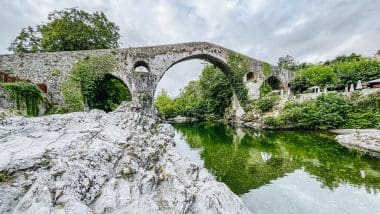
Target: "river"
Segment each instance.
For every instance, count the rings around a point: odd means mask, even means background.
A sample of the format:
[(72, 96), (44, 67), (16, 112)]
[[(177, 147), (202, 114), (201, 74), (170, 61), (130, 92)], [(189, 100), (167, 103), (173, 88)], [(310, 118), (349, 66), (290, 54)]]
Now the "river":
[(191, 124), (174, 124), (176, 131), (175, 139), (177, 152), (183, 155), (205, 167), (216, 176), (219, 181), (223, 182), (235, 193), (239, 195), (248, 208), (254, 213), (367, 213), (380, 213), (380, 160), (356, 151), (345, 148), (336, 143), (332, 134), (321, 132), (301, 131), (259, 131), (251, 129), (235, 128), (219, 123), (193, 123)]

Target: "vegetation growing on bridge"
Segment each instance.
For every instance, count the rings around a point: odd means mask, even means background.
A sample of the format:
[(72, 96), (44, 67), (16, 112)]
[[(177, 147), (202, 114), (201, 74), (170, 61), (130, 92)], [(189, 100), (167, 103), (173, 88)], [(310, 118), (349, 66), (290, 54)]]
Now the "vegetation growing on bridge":
[(65, 98), (65, 104), (61, 110), (65, 112), (82, 111), (88, 109), (101, 109), (108, 112), (113, 110), (123, 101), (127, 101), (131, 100), (131, 94), (128, 88), (119, 80), (108, 74), (113, 70), (115, 63), (115, 58), (111, 55), (106, 55), (102, 56), (91, 56), (81, 60), (75, 64), (72, 71), (65, 82), (62, 85), (62, 91)]
[(13, 83), (0, 83), (0, 87), (4, 88), (11, 94), (12, 98), (16, 101), (17, 107), (18, 110), (25, 111), (28, 116), (38, 116), (39, 112), (39, 105), (41, 104), (42, 100), (42, 95), (40, 89), (38, 89), (35, 84), (30, 83), (20, 82), (17, 82)]
[(250, 64), (247, 58), (244, 56), (240, 54), (232, 52), (229, 52), (228, 57), (228, 61), (227, 63), (228, 69), (226, 74), (229, 81), (234, 91), (240, 102), (244, 105), (248, 99), (248, 92), (245, 86), (244, 81), (244, 77), (250, 70)]
[(272, 72), (269, 64), (265, 62), (263, 62), (263, 72), (265, 77), (267, 77), (271, 76)]

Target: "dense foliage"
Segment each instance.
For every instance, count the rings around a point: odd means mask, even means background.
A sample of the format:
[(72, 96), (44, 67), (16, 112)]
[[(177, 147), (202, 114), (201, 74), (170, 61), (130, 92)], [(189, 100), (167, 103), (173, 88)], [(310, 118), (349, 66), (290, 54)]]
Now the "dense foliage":
[(314, 65), (309, 65), (303, 68), (298, 70), (294, 78), (290, 83), (291, 88), (297, 91), (301, 92), (308, 88), (312, 86), (322, 86), (320, 87), (330, 86), (336, 88), (343, 88), (348, 85), (354, 83), (355, 85), (358, 80), (367, 81), (380, 78), (380, 61), (371, 58), (367, 58), (354, 54), (353, 54), (349, 56), (338, 56), (333, 60), (324, 62), (320, 64)]
[(20, 33), (11, 44), (8, 50), (18, 53), (48, 52), (57, 51), (68, 51), (83, 50), (100, 49), (117, 48), (119, 45), (119, 37), (120, 39), (119, 28), (113, 22), (109, 21), (103, 12), (97, 12), (90, 14), (84, 11), (73, 8), (58, 11), (54, 11), (48, 15), (48, 22), (44, 24), (38, 25), (34, 28), (30, 26), (22, 29)]
[(314, 66), (304, 69), (299, 70), (296, 74), (295, 78), (292, 80), (291, 85), (294, 89), (298, 89), (296, 88), (299, 87), (303, 88), (307, 88), (313, 86), (319, 86), (323, 87), (331, 85), (335, 85), (338, 81), (337, 74), (336, 74), (331, 66), (327, 66), (323, 65), (321, 66)]
[(272, 110), (273, 107), (279, 103), (280, 97), (278, 96), (263, 96), (265, 97), (261, 97), (258, 99), (253, 101), (251, 104), (252, 107), (261, 111), (262, 112), (266, 112)]
[(129, 90), (122, 81), (111, 76), (106, 74), (104, 78), (100, 81), (96, 88), (95, 94), (92, 102), (89, 102), (89, 109), (101, 109), (107, 112), (113, 111), (115, 109), (120, 105), (122, 101), (130, 101), (132, 98), (131, 92)]
[(380, 127), (380, 93), (371, 94), (369, 97), (363, 97), (359, 95), (354, 95), (349, 98), (341, 94), (331, 93), (329, 94), (322, 94), (315, 100), (307, 100), (302, 102), (296, 101), (288, 101), (283, 108), (278, 117), (269, 117), (265, 118), (265, 123), (269, 126), (280, 128), (290, 128), (313, 129), (345, 128), (363, 128)]
[[(245, 103), (248, 99), (248, 92), (243, 81), (244, 80), (244, 76), (249, 72), (249, 64), (250, 66), (248, 59), (244, 56), (237, 53), (230, 52), (228, 56), (228, 60), (227, 65), (228, 67), (226, 75), (229, 81), (229, 83), (232, 87), (234, 92), (241, 103)], [(268, 70), (267, 65), (269, 66), (269, 64), (264, 63), (264, 72), (267, 68)], [(270, 73), (270, 69), (269, 67), (269, 71)]]
[(190, 117), (194, 117), (204, 119), (211, 119), (222, 118), (231, 104), (232, 90), (231, 86), (221, 70), (212, 65), (208, 65), (204, 69), (198, 81), (190, 81), (188, 85), (183, 88), (179, 96), (173, 99), (168, 96), (167, 92), (163, 90), (156, 99), (154, 104), (161, 117), (173, 117), (178, 115)]
[(131, 95), (129, 89), (119, 80), (106, 73), (108, 73), (113, 70), (115, 63), (114, 57), (110, 55), (103, 56), (92, 56), (79, 61), (74, 66), (72, 71), (66, 81), (62, 85), (62, 91), (65, 98), (65, 106), (67, 112), (80, 111), (88, 109), (93, 109), (95, 108), (110, 111), (114, 110), (122, 101), (126, 101), (131, 99)]
[[(224, 74), (218, 69), (213, 66), (207, 66), (203, 71), (199, 81), (203, 99), (203, 103), (205, 106), (205, 113), (208, 114), (214, 113), (216, 116), (223, 117), (226, 109), (230, 106), (231, 102), (231, 98), (233, 94), (232, 89), (230, 83), (226, 79)], [(236, 83), (239, 81), (235, 80), (235, 89), (236, 93), (240, 94), (240, 98), (247, 97), (247, 92), (245, 88), (244, 83), (241, 87), (242, 82)], [(246, 66), (243, 61), (241, 66)], [(236, 69), (235, 72), (243, 72), (241, 71)], [(237, 78), (237, 74), (235, 78)]]
[(175, 115), (174, 100), (171, 98), (169, 96), (166, 90), (163, 89), (159, 94), (154, 102), (154, 106), (157, 110), (160, 117), (174, 117)]
[[(233, 52), (229, 52), (228, 57), (227, 64), (223, 71), (213, 65), (206, 66), (202, 72), (199, 80), (190, 82), (181, 92), (177, 98), (171, 100), (166, 91), (162, 91), (156, 100), (154, 104), (159, 113), (162, 117), (173, 117), (178, 115), (198, 118), (210, 120), (221, 118), (223, 118), (231, 104), (233, 94), (235, 93), (240, 102), (244, 105), (247, 104), (248, 98), (248, 92), (244, 83), (244, 77), (249, 70), (249, 60), (244, 56)], [(267, 67), (265, 63), (263, 67)], [(268, 67), (269, 71), (270, 73), (270, 67)]]
[(262, 85), (260, 87), (260, 97), (262, 97), (273, 91), (272, 87), (271, 86), (268, 82), (269, 81), (264, 81)]
[(41, 104), (42, 98), (42, 94), (40, 89), (36, 87), (37, 86), (31, 83), (17, 82), (15, 83), (0, 83), (0, 87), (4, 88), (11, 94), (12, 98), (16, 101), (17, 107), (18, 110), (25, 111), (28, 116), (38, 116), (39, 112), (39, 105)]

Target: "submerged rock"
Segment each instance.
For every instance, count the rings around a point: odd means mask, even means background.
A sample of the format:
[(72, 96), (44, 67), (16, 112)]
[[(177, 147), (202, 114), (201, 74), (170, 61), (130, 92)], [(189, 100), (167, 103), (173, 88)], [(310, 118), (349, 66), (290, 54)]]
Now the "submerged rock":
[(214, 177), (205, 169), (180, 156), (174, 149), (173, 128), (167, 124), (157, 124), (152, 118), (133, 111), (128, 105), (124, 105), (111, 113), (107, 113), (97, 110), (93, 110), (88, 113), (73, 113), (62, 115), (53, 115), (35, 118), (13, 117), (0, 121), (0, 174), (7, 178), (2, 180), (0, 184), (0, 213), (136, 213), (247, 213), (248, 211), (237, 196), (232, 193), (225, 184), (216, 181)]
[(342, 145), (349, 148), (352, 148), (360, 150), (376, 157), (380, 158), (380, 130), (376, 129), (337, 129), (331, 131), (339, 135), (336, 136), (337, 141)]
[(189, 117), (175, 116), (177, 117), (167, 119), (168, 122), (177, 123), (183, 123), (194, 122), (198, 121), (198, 119), (193, 117)]

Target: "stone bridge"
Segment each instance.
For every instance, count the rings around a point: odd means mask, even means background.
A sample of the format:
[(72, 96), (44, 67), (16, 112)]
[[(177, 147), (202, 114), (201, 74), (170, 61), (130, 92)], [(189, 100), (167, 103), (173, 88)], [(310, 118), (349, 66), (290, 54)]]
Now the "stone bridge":
[[(188, 60), (195, 59), (199, 59), (207, 61), (218, 67), (223, 71), (226, 71), (229, 52), (236, 53), (233, 51), (214, 44), (202, 42), (193, 42), (187, 43), (131, 48), (81, 51), (37, 53), (31, 54), (18, 54), (0, 55), (0, 71), (19, 78), (29, 80), (37, 84), (46, 84), (48, 97), (53, 104), (59, 104), (65, 102), (60, 89), (61, 84), (66, 78), (72, 69), (73, 65), (80, 59), (90, 56), (97, 56), (111, 54), (115, 56), (117, 64), (111, 74), (125, 83), (132, 92), (132, 99), (141, 103), (147, 107), (151, 107), (154, 94), (158, 83), (164, 75), (166, 71), (176, 64)], [(254, 99), (259, 97), (259, 89), (263, 82), (271, 78), (276, 80), (282, 87), (282, 89), (287, 89), (288, 83), (292, 76), (291, 72), (268, 64), (264, 62), (246, 56), (250, 63), (250, 67), (244, 79), (250, 98)]]

